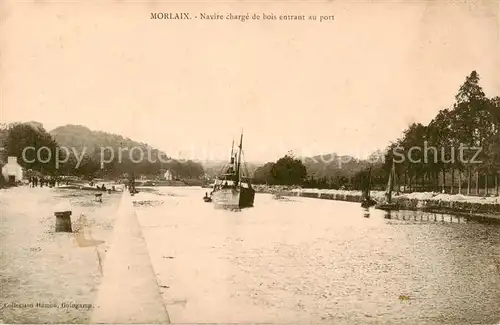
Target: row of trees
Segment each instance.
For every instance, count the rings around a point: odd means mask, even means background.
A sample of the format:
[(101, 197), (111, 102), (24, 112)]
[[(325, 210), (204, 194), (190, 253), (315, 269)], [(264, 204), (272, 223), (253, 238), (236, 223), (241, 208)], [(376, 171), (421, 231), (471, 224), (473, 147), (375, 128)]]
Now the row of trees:
[(386, 151), (385, 164), (374, 166), (375, 173), (383, 172), (385, 177), (373, 180), (375, 185), (385, 185), (391, 168), (394, 163), (398, 186), (403, 186), (408, 191), (426, 191), (430, 190), (445, 191), (449, 193), (478, 194), (488, 195), (492, 189), (498, 196), (498, 175), (500, 171), (500, 97), (487, 98), (479, 84), (480, 79), (477, 72), (473, 71), (466, 79), (455, 97), (455, 102), (451, 108), (441, 110), (429, 124), (414, 123), (405, 130), (402, 137), (393, 142)]
[(385, 189), (394, 162), (397, 187), (403, 186), (406, 191), (445, 191), (449, 193), (478, 194), (488, 195), (493, 191), (497, 196), (499, 189), (500, 155), (500, 97), (487, 98), (479, 83), (480, 79), (477, 71), (472, 71), (455, 96), (455, 103), (449, 108), (439, 111), (432, 121), (426, 125), (419, 123), (413, 123), (403, 133), (402, 137), (392, 143), (383, 154), (379, 152), (373, 157), (377, 162), (364, 162), (354, 161), (348, 166), (337, 167), (333, 164), (318, 162), (306, 166), (292, 155), (287, 155), (275, 162), (268, 163), (256, 170), (254, 176), (254, 182), (263, 184), (296, 185), (318, 188), (342, 188), (360, 189), (365, 186), (368, 170), (373, 189)]
[[(120, 143), (106, 143), (106, 147), (111, 149), (101, 151), (98, 146), (84, 151), (79, 148), (75, 150), (66, 146), (60, 147), (51, 135), (45, 131), (41, 125), (35, 125), (31, 123), (15, 123), (0, 126), (3, 137), (4, 152), (9, 156), (16, 156), (20, 165), (27, 170), (31, 170), (46, 175), (56, 176), (60, 175), (81, 176), (89, 179), (96, 178), (118, 178), (126, 174), (154, 176), (162, 175), (167, 170), (171, 170), (174, 175), (182, 179), (198, 179), (204, 175), (203, 167), (198, 163), (191, 161), (182, 162), (170, 159), (157, 150), (145, 147), (140, 150), (126, 150), (132, 148), (123, 148)], [(120, 149), (123, 154), (119, 155)]]

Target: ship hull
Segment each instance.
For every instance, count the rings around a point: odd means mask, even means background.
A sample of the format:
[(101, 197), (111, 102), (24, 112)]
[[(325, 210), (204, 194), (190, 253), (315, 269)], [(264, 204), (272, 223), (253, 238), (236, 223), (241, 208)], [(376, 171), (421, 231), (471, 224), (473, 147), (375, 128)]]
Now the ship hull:
[(251, 207), (254, 205), (255, 190), (251, 188), (223, 188), (225, 189), (220, 189), (212, 193), (212, 201), (216, 208), (220, 208), (239, 209)]

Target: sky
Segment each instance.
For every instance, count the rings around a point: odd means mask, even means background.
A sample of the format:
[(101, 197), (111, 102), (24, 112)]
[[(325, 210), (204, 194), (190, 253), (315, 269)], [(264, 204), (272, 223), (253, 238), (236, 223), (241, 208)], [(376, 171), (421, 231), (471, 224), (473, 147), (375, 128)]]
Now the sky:
[[(397, 139), (411, 122), (428, 123), (440, 109), (450, 107), (460, 86), (471, 71), (476, 70), (481, 78), (481, 84), (487, 96), (500, 96), (500, 1), (404, 1), (251, 2), (170, 2), (108, 1), (39, 1), (5, 1), (0, 4), (0, 44), (1, 122), (38, 121), (48, 130), (67, 124), (77, 124), (146, 142), (174, 157), (192, 159), (227, 159), (233, 137), (236, 141), (243, 129), (245, 158), (249, 161), (272, 161), (292, 150), (297, 155), (337, 153), (363, 157)], [(193, 17), (201, 14), (275, 14), (278, 19), (281, 14), (334, 15), (333, 21), (229, 20), (150, 20), (151, 12), (189, 12)]]

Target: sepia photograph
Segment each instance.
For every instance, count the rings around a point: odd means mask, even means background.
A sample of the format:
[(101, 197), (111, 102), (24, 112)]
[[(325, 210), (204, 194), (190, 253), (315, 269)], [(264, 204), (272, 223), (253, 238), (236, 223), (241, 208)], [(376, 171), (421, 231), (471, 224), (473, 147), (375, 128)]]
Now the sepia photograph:
[(0, 7), (0, 324), (359, 324), (430, 325), (465, 324), (500, 325), (500, 0), (222, 1), (98, 0), (3, 0)]

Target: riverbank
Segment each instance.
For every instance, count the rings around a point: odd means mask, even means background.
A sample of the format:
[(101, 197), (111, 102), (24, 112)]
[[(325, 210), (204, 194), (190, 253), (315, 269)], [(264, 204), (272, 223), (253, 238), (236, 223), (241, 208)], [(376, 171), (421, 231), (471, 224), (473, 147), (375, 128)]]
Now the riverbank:
[[(427, 192), (420, 192), (418, 193), (404, 193), (399, 195), (393, 194), (393, 201), (398, 208), (404, 210), (426, 211), (428, 212), (452, 214), (466, 216), (482, 217), (500, 219), (500, 197), (483, 197), (467, 196), (459, 194), (447, 194)], [(361, 202), (363, 192), (359, 191), (320, 189), (303, 189), (295, 187), (254, 185), (256, 191), (260, 193), (279, 194), (283, 196), (294, 196), (334, 200), (353, 202)], [(370, 195), (376, 202), (383, 202), (385, 191), (372, 191)]]

